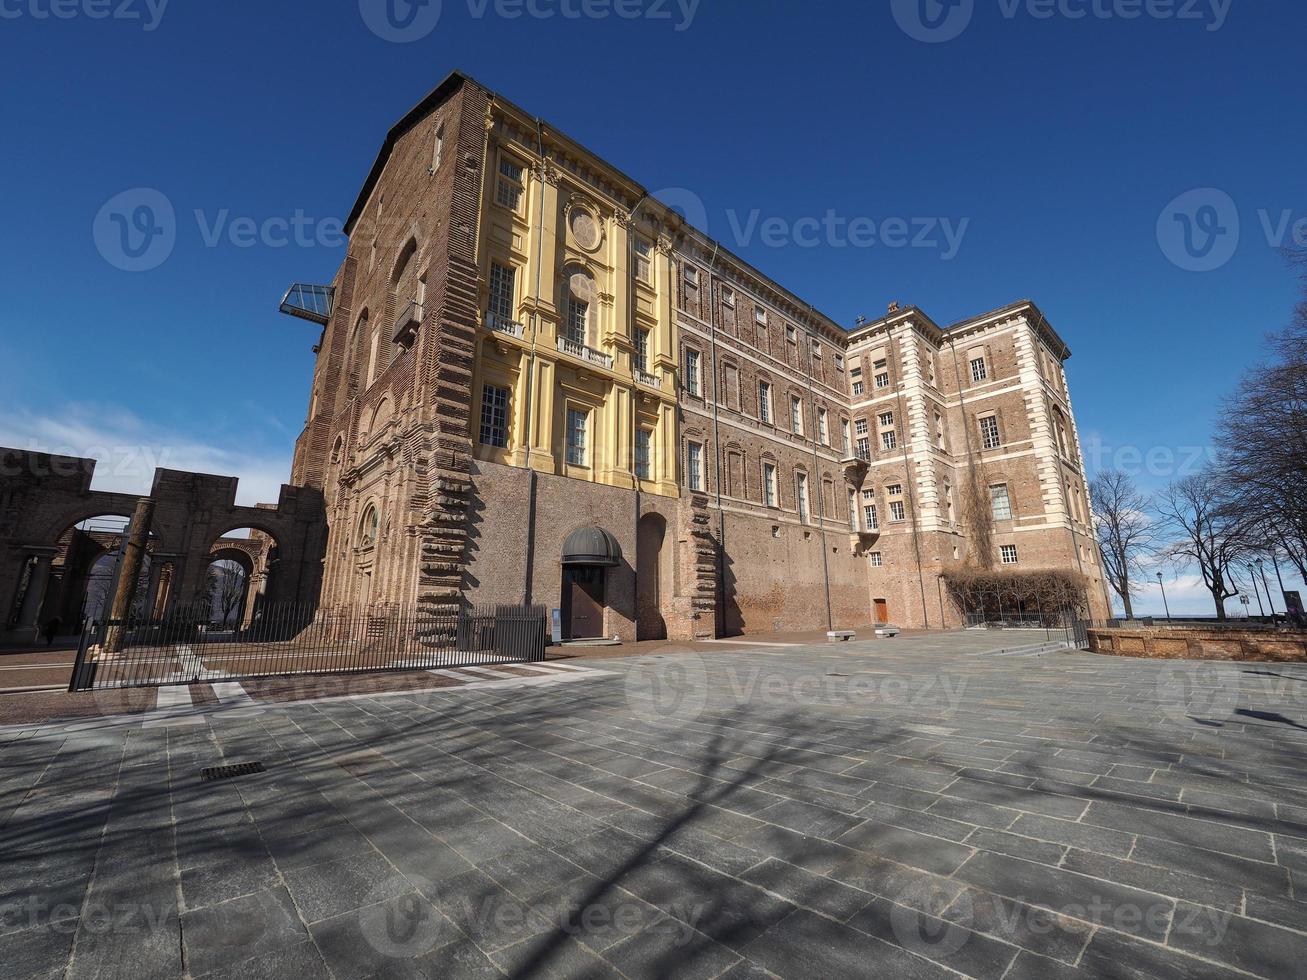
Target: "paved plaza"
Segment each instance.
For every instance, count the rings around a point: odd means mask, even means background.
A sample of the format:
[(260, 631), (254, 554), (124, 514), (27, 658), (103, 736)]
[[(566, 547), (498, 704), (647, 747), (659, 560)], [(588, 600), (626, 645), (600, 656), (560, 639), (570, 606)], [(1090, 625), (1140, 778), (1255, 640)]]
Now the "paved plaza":
[[(116, 719), (0, 730), (0, 969), (5, 977), (340, 977), (971, 977), (982, 978), (1303, 976), (1307, 955), (1307, 667), (1143, 661), (1029, 647), (1002, 634), (960, 633), (801, 646), (726, 644), (572, 663), (579, 680), (493, 681), (270, 705), (246, 700), (194, 709), (153, 725)], [(202, 769), (250, 763), (263, 771), (203, 781)]]

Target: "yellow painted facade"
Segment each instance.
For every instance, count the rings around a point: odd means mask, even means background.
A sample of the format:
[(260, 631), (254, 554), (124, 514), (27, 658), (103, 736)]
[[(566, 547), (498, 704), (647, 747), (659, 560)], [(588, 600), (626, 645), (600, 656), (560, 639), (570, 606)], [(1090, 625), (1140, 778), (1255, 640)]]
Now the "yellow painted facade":
[(487, 119), (487, 158), (476, 247), (482, 290), (473, 383), (472, 434), (477, 458), (598, 483), (673, 497), (678, 495), (677, 366), (673, 305), (675, 281), (670, 239), (659, 235), (647, 212), (655, 206), (622, 175), (558, 134), (538, 132), (533, 119), (495, 102)]

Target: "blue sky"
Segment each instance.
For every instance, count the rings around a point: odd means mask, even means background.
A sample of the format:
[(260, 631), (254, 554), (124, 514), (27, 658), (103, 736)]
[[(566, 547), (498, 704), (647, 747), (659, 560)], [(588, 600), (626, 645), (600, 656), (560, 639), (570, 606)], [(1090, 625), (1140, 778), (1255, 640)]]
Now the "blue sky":
[[(1034, 298), (1072, 348), (1071, 384), (1089, 464), (1124, 464), (1151, 487), (1205, 451), (1220, 398), (1259, 355), (1262, 334), (1285, 324), (1298, 286), (1273, 245), (1307, 217), (1305, 92), (1298, 41), (1307, 33), (1307, 7), (1296, 0), (1155, 0), (962, 0), (954, 10), (930, 0), (804, 4), (774, 0), (450, 0), (415, 10), (410, 43), (394, 42), (381, 0), (298, 3), (267, 1), (61, 0), (63, 17), (51, 15), (51, 0), (0, 0), (5, 235), (0, 236), (1, 443), (102, 455), (98, 486), (144, 486), (155, 464), (239, 473), (243, 500), (274, 499), (305, 413), (314, 328), (276, 313), (279, 297), (291, 280), (329, 281), (344, 251), (333, 239), (389, 125), (456, 66), (593, 148), (649, 188), (702, 206), (710, 234), (841, 322), (881, 314), (890, 300), (918, 304), (942, 324), (1025, 297)], [(128, 273), (102, 255), (104, 205), (138, 187), (158, 191), (175, 211), (175, 244), (167, 259), (148, 271)], [(298, 245), (279, 234), (298, 215), (308, 229)], [(1126, 16), (1137, 7), (1173, 16)], [(1175, 585), (1184, 604), (1193, 583)]]

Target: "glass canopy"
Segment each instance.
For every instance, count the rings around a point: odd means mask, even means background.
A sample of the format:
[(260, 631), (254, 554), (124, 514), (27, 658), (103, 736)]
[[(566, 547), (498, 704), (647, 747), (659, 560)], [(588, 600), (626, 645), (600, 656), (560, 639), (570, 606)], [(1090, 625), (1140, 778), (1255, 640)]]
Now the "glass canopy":
[(284, 296), (280, 306), (281, 313), (326, 325), (332, 313), (334, 297), (334, 287), (330, 286), (295, 283)]

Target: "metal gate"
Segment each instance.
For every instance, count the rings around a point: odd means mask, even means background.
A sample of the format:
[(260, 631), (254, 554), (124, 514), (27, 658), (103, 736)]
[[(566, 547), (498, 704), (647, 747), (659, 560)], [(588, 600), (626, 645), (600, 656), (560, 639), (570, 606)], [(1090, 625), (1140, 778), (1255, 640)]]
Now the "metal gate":
[(79, 691), (286, 676), (412, 670), (543, 660), (548, 637), (548, 610), (543, 606), (501, 606), (465, 607), (445, 615), (411, 606), (324, 609), (294, 603), (262, 605), (248, 626), (226, 629), (209, 621), (207, 609), (180, 609), (163, 619), (139, 617), (88, 624), (82, 633), (69, 690)]

